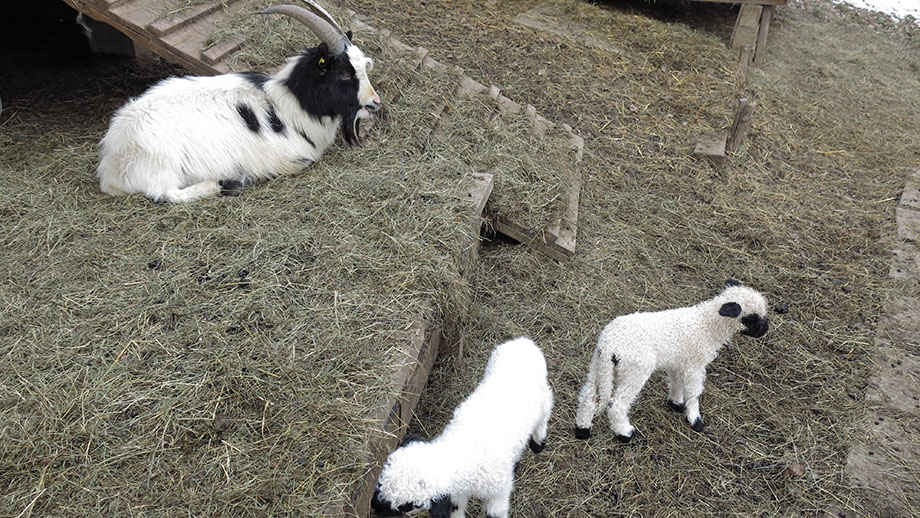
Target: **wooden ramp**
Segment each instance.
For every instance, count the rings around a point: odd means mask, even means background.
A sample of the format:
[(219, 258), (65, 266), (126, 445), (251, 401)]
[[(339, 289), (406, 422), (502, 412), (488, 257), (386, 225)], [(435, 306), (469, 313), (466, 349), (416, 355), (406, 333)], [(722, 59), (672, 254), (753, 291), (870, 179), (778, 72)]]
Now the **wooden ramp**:
[[(222, 43), (206, 49), (208, 39), (213, 33), (226, 13), (223, 2), (214, 2), (181, 10), (173, 14), (164, 16), (170, 5), (170, 0), (63, 0), (69, 5), (93, 19), (107, 24), (128, 36), (137, 44), (173, 63), (179, 64), (194, 73), (208, 75), (224, 73), (232, 71), (224, 61), (228, 56), (239, 49), (243, 38), (230, 38)], [(229, 7), (238, 0), (226, 0), (225, 5)]]

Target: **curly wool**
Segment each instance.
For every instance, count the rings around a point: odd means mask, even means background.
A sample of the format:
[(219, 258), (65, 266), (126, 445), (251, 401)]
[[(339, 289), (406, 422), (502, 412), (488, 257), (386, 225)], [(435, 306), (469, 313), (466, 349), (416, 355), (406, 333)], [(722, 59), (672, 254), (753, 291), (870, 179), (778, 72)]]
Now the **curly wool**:
[(653, 371), (662, 370), (668, 373), (670, 407), (683, 412), (694, 430), (701, 431), (703, 424), (698, 407), (698, 399), (703, 390), (705, 368), (717, 355), (720, 349), (738, 332), (756, 337), (762, 336), (768, 328), (766, 299), (757, 291), (730, 281), (718, 296), (693, 306), (654, 312), (640, 312), (614, 318), (601, 332), (590, 366), (586, 383), (581, 388), (576, 416), (576, 435), (580, 438), (588, 438), (593, 419), (600, 409), (606, 407), (611, 428), (624, 443), (632, 437), (634, 429), (627, 418), (629, 409)]
[(452, 419), (438, 437), (429, 442), (417, 441), (398, 448), (388, 458), (379, 479), (375, 505), (379, 517), (391, 509), (405, 511), (407, 507), (431, 509), (432, 516), (462, 516), (468, 499), (472, 497), (483, 499), (486, 512), (491, 517), (500, 518), (508, 516), (515, 466), (529, 442), (534, 451), (542, 451), (547, 434), (547, 427), (553, 404), (553, 394), (547, 380), (547, 371), (544, 356), (534, 342), (526, 338), (518, 338), (495, 347), (487, 365), (484, 377), (473, 393), (455, 409)]

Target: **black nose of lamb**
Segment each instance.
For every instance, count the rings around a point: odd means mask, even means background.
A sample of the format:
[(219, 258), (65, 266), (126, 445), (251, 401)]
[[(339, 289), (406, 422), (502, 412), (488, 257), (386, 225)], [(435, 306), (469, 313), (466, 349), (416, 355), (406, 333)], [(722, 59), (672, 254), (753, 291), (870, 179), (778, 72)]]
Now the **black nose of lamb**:
[(768, 318), (764, 317), (746, 323), (744, 322), (747, 327), (741, 331), (741, 334), (755, 338), (759, 338), (763, 336), (767, 333), (769, 326)]

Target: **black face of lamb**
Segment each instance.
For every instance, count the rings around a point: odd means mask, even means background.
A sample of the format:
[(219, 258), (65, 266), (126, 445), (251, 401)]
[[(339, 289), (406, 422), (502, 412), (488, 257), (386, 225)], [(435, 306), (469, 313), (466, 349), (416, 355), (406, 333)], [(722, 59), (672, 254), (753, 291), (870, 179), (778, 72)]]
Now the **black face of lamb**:
[(443, 496), (432, 501), (429, 511), (431, 518), (449, 518), (453, 511), (457, 510), (458, 506), (454, 505), (448, 496)]
[(380, 518), (388, 518), (401, 516), (415, 509), (415, 506), (410, 503), (404, 504), (394, 509), (391, 502), (380, 496), (379, 487), (372, 496), (371, 506), (374, 511), (376, 516)]
[(759, 338), (765, 335), (768, 330), (769, 325), (768, 318), (761, 318), (759, 315), (753, 314), (742, 317), (741, 322), (745, 327), (741, 332), (741, 334), (755, 338)]
[(358, 97), (359, 83), (355, 70), (345, 52), (334, 56), (329, 54), (328, 48), (324, 42), (318, 47), (308, 49), (299, 56), (290, 76), (284, 80), (284, 84), (297, 99), (302, 109), (314, 117), (319, 118), (325, 116), (342, 118), (343, 123), (343, 136), (348, 144), (356, 144), (358, 126), (356, 117), (361, 108)]

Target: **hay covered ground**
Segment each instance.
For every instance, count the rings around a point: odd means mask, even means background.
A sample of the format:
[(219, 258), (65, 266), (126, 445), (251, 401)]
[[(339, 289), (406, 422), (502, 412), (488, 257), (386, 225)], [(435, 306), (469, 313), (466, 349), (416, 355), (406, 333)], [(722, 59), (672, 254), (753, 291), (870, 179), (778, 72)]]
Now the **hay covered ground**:
[[(467, 350), (465, 358), (440, 360), (412, 428), (433, 437), (476, 383), (492, 345), (516, 335), (528, 334), (545, 348), (557, 397), (548, 451), (523, 463), (513, 501), (514, 517), (881, 514), (841, 474), (847, 450), (858, 434), (874, 328), (885, 298), (893, 211), (906, 176), (920, 163), (917, 37), (911, 28), (882, 24), (892, 37), (879, 38), (877, 23), (820, 2), (796, 3), (778, 12), (766, 68), (754, 70), (744, 93), (760, 103), (747, 144), (726, 168), (714, 168), (689, 157), (696, 136), (728, 124), (733, 102), (731, 55), (725, 48), (735, 13), (730, 7), (689, 4), (606, 6), (564, 0), (547, 3), (562, 17), (621, 48), (619, 53), (528, 29), (511, 21), (534, 2), (411, 1), (387, 4), (343, 0), (339, 3), (369, 17), (368, 22), (432, 53), (556, 121), (570, 123), (587, 141), (577, 257), (560, 266), (528, 249), (498, 240), (484, 250), (471, 287), (460, 279), (456, 243), (466, 242), (467, 217), (449, 194), (490, 156), (442, 156), (438, 175), (412, 168), (438, 148), (418, 132), (431, 96), (444, 95), (443, 84), (397, 75), (396, 55), (381, 56), (372, 78), (389, 109), (363, 149), (336, 148), (307, 173), (247, 190), (241, 198), (209, 200), (189, 207), (157, 206), (141, 198), (113, 199), (100, 194), (93, 178), (94, 146), (113, 110), (172, 69), (144, 70), (123, 62), (59, 56), (47, 33), (36, 44), (41, 70), (14, 59), (0, 78), (4, 107), (0, 128), (3, 245), (0, 332), (0, 514), (31, 516), (320, 516), (365, 466), (359, 438), (369, 432), (360, 417), (379, 400), (379, 362), (398, 362), (399, 350), (378, 345), (401, 342), (414, 315), (432, 302), (457, 319)], [(696, 435), (663, 405), (664, 380), (655, 378), (634, 408), (633, 419), (648, 441), (621, 447), (598, 421), (595, 436), (585, 444), (571, 437), (575, 397), (599, 329), (617, 313), (687, 304), (709, 296), (727, 276), (753, 284), (789, 313), (774, 315), (774, 330), (761, 340), (736, 341), (713, 364), (702, 407), (709, 429)], [(392, 273), (390, 260), (417, 266), (410, 272)], [(403, 99), (407, 81), (424, 96)], [(789, 476), (790, 464), (804, 465), (803, 476)], [(406, 145), (381, 148), (388, 137)], [(366, 172), (385, 169), (387, 182)]]
[[(449, 76), (446, 71), (415, 67), (412, 54), (397, 52), (369, 33), (355, 36), (380, 63), (371, 76), (387, 107), (361, 147), (335, 146), (309, 171), (246, 189), (242, 197), (209, 199), (187, 206), (158, 205), (141, 196), (114, 198), (100, 193), (95, 177), (96, 145), (116, 108), (161, 78), (183, 72), (164, 64), (148, 69), (127, 60), (91, 57), (75, 24), (66, 12), (61, 18), (4, 26), (9, 36), (3, 43), (0, 193), (3, 286), (0, 296), (0, 516), (258, 516), (268, 513), (292, 516), (339, 516), (374, 463), (370, 446), (383, 435), (380, 409), (388, 410), (396, 391), (392, 373), (411, 360), (406, 350), (416, 335), (416, 322), (439, 314), (448, 333), (468, 311), (469, 285), (461, 276), (477, 220), (463, 194), (478, 171), (517, 171), (526, 176), (537, 170), (527, 151), (544, 144), (528, 135), (523, 117), (485, 123), (499, 111), (490, 103), (474, 100), (453, 109), (437, 140), (430, 133)], [(536, 218), (549, 219), (554, 200), (523, 207)], [(272, 22), (302, 35), (304, 29), (276, 17)], [(557, 171), (567, 169), (563, 148)]]
[[(778, 9), (765, 66), (752, 71), (743, 94), (760, 103), (746, 144), (723, 169), (690, 158), (696, 136), (728, 125), (733, 107), (733, 57), (726, 48), (737, 9), (696, 3), (612, 4), (559, 1), (543, 2), (594, 37), (618, 45), (619, 53), (520, 26), (512, 20), (537, 3), (520, 1), (367, 3), (355, 0), (342, 3), (368, 15), (374, 25), (395, 30), (407, 43), (426, 45), (438, 59), (461, 65), (483, 82), (501, 85), (510, 98), (532, 103), (550, 119), (569, 122), (586, 140), (586, 172), (579, 219), (579, 250), (574, 262), (559, 267), (534, 252), (499, 241), (483, 250), (475, 280), (465, 359), (444, 358), (435, 368), (413, 427), (421, 435), (436, 436), (456, 405), (475, 385), (492, 346), (515, 335), (528, 334), (546, 349), (557, 399), (547, 452), (524, 460), (513, 499), (514, 517), (609, 516), (875, 516), (889, 512), (849, 485), (842, 472), (848, 449), (864, 432), (860, 422), (875, 328), (890, 285), (887, 276), (896, 202), (907, 176), (920, 165), (920, 51), (916, 28), (811, 0)], [(773, 330), (762, 340), (737, 339), (713, 364), (701, 406), (709, 428), (697, 435), (665, 406), (665, 380), (655, 377), (634, 407), (633, 421), (648, 441), (624, 446), (616, 443), (600, 418), (588, 443), (571, 436), (577, 392), (600, 328), (616, 314), (688, 304), (711, 295), (730, 276), (762, 289), (774, 307), (788, 307), (788, 314), (773, 313)]]

